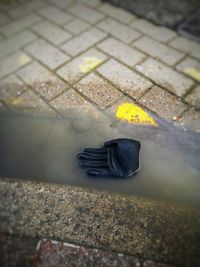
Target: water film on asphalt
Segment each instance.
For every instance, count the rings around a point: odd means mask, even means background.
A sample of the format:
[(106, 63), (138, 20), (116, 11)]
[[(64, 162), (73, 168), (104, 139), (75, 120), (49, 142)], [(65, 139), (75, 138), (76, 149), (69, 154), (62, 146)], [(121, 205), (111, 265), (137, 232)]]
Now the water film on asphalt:
[[(21, 115), (0, 114), (0, 177), (12, 177), (30, 180), (63, 184), (86, 187), (113, 192), (134, 195), (145, 196), (166, 201), (195, 205), (200, 207), (200, 135), (196, 133), (182, 131), (160, 120), (159, 127), (138, 126), (124, 122), (119, 122), (113, 121), (102, 114), (99, 118), (91, 116), (91, 113), (74, 111), (68, 110), (68, 118), (50, 118)], [(83, 169), (79, 168), (78, 162), (76, 158), (76, 154), (86, 147), (98, 147), (107, 140), (120, 137), (126, 137), (135, 139), (141, 142), (140, 162), (141, 166), (139, 173), (131, 178), (104, 178), (88, 177)]]

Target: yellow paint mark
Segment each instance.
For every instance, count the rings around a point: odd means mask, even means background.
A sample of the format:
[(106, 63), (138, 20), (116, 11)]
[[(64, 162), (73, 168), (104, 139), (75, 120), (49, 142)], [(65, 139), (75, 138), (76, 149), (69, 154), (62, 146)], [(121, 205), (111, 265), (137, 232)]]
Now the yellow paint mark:
[(184, 71), (184, 72), (193, 78), (199, 81), (200, 81), (200, 71), (198, 69), (194, 68), (186, 68)]
[(24, 101), (20, 98), (18, 97), (14, 97), (10, 99), (9, 102), (11, 105), (16, 106), (20, 106), (23, 102)]
[(83, 60), (83, 64), (78, 67), (80, 67), (80, 71), (83, 73), (87, 73), (88, 72), (97, 66), (102, 62), (101, 60), (95, 57), (84, 57)]
[(149, 114), (139, 107), (131, 103), (122, 103), (118, 108), (116, 112), (116, 116), (117, 118), (122, 120), (126, 120), (130, 123), (146, 125), (152, 125), (157, 126), (156, 122), (154, 120)]
[(30, 62), (31, 58), (25, 54), (21, 54), (19, 58), (19, 63), (20, 65), (24, 65)]

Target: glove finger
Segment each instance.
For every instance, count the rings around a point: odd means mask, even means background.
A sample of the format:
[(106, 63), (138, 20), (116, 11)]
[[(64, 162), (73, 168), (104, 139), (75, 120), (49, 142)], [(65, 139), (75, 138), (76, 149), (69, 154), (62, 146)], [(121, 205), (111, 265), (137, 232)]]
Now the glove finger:
[(114, 174), (117, 176), (123, 177), (124, 175), (120, 164), (117, 157), (117, 152), (116, 154), (115, 148), (110, 147), (109, 149), (108, 147), (108, 163), (109, 167), (113, 173)]
[(108, 165), (107, 161), (92, 161), (84, 160), (80, 160), (79, 163), (80, 167), (87, 168), (97, 168), (108, 167)]
[(105, 154), (107, 153), (107, 148), (102, 147), (100, 148), (86, 148), (82, 151), (84, 152), (94, 154), (94, 155)]
[(98, 155), (89, 153), (81, 152), (82, 153), (78, 153), (77, 156), (78, 159), (94, 160), (107, 160), (108, 156), (107, 158), (107, 154), (103, 155), (105, 154), (100, 155), (102, 154)]
[(96, 176), (105, 177), (112, 176), (110, 173), (109, 169), (107, 168), (103, 169), (89, 169), (87, 172), (88, 175), (91, 176)]

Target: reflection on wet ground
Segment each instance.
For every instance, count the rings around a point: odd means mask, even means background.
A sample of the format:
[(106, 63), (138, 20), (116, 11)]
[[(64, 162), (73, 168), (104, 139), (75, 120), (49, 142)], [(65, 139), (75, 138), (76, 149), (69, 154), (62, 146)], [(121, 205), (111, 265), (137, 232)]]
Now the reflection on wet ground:
[[(161, 199), (168, 201), (190, 204), (200, 207), (200, 135), (195, 133), (182, 131), (170, 125), (164, 121), (156, 118), (159, 127), (141, 126), (132, 125), (127, 122), (115, 122), (102, 115), (97, 118), (88, 112), (78, 111), (72, 111), (68, 110), (68, 117), (64, 119), (26, 116), (22, 115), (0, 114), (0, 177), (12, 177), (64, 184), (83, 186), (93, 188), (100, 190), (105, 190), (127, 194), (146, 196)], [(140, 155), (141, 169), (137, 175), (129, 179), (99, 178), (87, 177), (82, 169), (79, 168), (76, 158), (76, 154), (84, 147), (99, 147), (104, 141), (120, 137), (129, 137), (140, 141), (142, 146)]]

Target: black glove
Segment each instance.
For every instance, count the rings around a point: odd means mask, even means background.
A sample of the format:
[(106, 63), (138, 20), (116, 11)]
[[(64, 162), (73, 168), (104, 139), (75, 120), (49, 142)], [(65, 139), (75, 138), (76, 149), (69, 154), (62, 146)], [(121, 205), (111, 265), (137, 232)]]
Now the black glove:
[(86, 173), (91, 176), (103, 176), (122, 177), (126, 177), (131, 176), (136, 173), (139, 169), (139, 152), (141, 147), (140, 142), (130, 139), (123, 138), (112, 140), (105, 142), (101, 148), (86, 148), (80, 153), (76, 156), (79, 160), (80, 167), (89, 168)]

